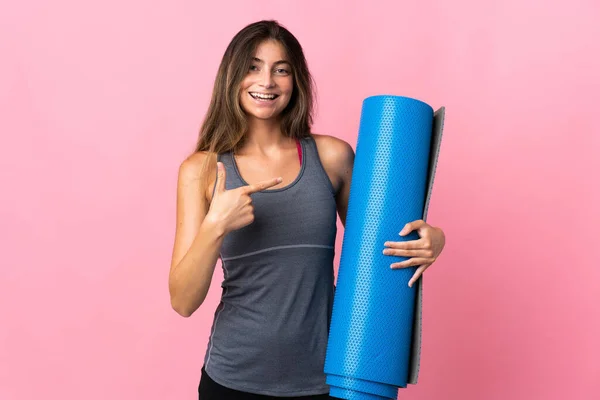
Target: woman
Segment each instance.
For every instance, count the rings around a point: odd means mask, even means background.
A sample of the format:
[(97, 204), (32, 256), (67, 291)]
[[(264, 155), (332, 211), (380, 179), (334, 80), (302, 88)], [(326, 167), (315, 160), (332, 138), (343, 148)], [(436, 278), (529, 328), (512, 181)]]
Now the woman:
[[(261, 21), (244, 27), (233, 39), (226, 50), (218, 71), (210, 105), (200, 133), (196, 151), (181, 164), (178, 177), (177, 226), (169, 282), (172, 307), (184, 317), (189, 317), (204, 302), (218, 257), (222, 260), (224, 277), (221, 301), (215, 313), (199, 386), (200, 400), (284, 398), (329, 399), (323, 369), (334, 290), (333, 264), (337, 214), (345, 224), (354, 156), (351, 145), (332, 136), (312, 134), (313, 84), (301, 46), (293, 35), (275, 21)], [(382, 243), (382, 250), (388, 255), (412, 257), (392, 268), (419, 266), (410, 282), (410, 286), (438, 256), (444, 245), (443, 231), (420, 220), (403, 226), (402, 235), (417, 229), (421, 237), (417, 241)]]

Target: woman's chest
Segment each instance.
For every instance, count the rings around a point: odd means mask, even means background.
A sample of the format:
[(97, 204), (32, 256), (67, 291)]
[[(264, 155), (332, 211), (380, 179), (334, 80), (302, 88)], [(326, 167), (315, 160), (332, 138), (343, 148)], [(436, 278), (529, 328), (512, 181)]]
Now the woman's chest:
[(225, 255), (233, 255), (250, 253), (269, 248), (294, 245), (305, 245), (334, 246), (337, 229), (337, 216), (335, 200), (331, 192), (323, 189), (318, 184), (312, 191), (303, 185), (275, 193), (256, 193), (252, 195), (254, 210), (254, 222), (238, 230), (229, 233), (224, 241), (222, 250)]

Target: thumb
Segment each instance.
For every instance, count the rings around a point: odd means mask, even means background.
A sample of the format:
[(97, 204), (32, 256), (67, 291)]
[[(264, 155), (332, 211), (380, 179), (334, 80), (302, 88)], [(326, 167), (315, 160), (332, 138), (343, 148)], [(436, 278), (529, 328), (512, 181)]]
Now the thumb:
[(399, 234), (402, 236), (406, 236), (407, 235), (415, 230), (420, 230), (425, 224), (426, 223), (422, 220), (416, 220), (410, 222), (406, 224)]
[(222, 162), (217, 162), (217, 178), (215, 190), (215, 193), (221, 193), (225, 191), (226, 173), (225, 167), (224, 166)]
[(405, 236), (411, 232), (412, 232), (413, 228), (411, 223), (410, 222), (406, 224), (400, 232), (399, 235), (401, 236)]

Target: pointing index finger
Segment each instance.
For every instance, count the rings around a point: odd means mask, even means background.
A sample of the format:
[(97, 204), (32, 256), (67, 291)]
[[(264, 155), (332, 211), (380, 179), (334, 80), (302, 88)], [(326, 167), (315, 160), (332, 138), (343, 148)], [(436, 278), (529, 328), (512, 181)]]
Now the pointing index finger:
[(250, 194), (264, 190), (281, 183), (282, 179), (281, 177), (277, 177), (279, 178), (274, 178), (269, 180), (263, 181), (255, 184), (247, 185), (244, 190), (246, 194)]

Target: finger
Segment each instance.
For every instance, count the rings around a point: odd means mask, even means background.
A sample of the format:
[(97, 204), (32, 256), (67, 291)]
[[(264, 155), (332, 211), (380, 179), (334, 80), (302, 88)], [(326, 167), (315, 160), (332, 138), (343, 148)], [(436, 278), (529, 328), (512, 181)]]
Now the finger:
[(421, 220), (417, 220), (407, 223), (400, 232), (400, 236), (405, 236), (412, 232), (413, 231), (419, 229), (420, 227), (424, 222), (424, 221), (420, 219)]
[(282, 177), (277, 177), (279, 178), (275, 178), (254, 184), (245, 186), (243, 191), (247, 194), (250, 194), (264, 190), (276, 185), (282, 182)]
[(415, 282), (421, 277), (423, 273), (429, 266), (430, 265), (423, 265), (416, 270), (412, 278), (409, 280), (408, 285), (410, 287), (412, 287)]
[(226, 171), (224, 166), (222, 162), (217, 162), (217, 180), (216, 184), (215, 193), (220, 193), (225, 191), (226, 175)]
[(397, 242), (391, 241), (385, 241), (384, 246), (397, 249), (427, 249), (427, 241), (422, 238), (415, 240), (401, 241)]
[(385, 255), (405, 257), (412, 257), (429, 258), (433, 255), (431, 250), (413, 250), (403, 249), (387, 248), (383, 250), (383, 254)]
[(404, 268), (418, 266), (430, 263), (430, 260), (426, 258), (417, 257), (413, 257), (409, 259), (398, 263), (394, 263), (389, 266), (393, 269)]

